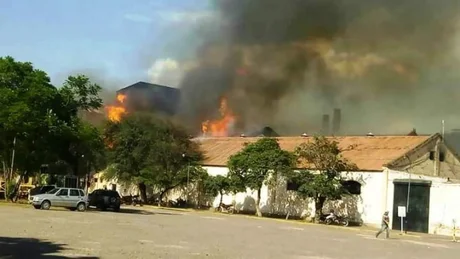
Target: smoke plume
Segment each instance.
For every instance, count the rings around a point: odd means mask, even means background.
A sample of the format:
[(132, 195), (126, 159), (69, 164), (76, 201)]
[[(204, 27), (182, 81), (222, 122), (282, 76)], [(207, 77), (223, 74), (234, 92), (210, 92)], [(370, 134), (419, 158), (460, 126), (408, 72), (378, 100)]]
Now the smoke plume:
[(204, 43), (196, 52), (196, 67), (183, 77), (181, 87), (183, 94), (181, 110), (189, 125), (199, 125), (201, 121), (219, 116), (219, 100), (223, 97), (227, 98), (229, 106), (237, 117), (235, 129), (238, 133), (252, 131), (269, 125), (282, 134), (314, 133), (320, 129), (322, 113), (332, 113), (333, 108), (341, 108), (343, 112), (343, 134), (359, 134), (371, 131), (375, 133), (407, 133), (415, 126), (419, 132), (431, 133), (438, 130), (441, 120), (453, 117), (460, 106), (456, 100), (460, 95), (460, 91), (455, 84), (460, 78), (456, 71), (459, 67), (458, 36), (457, 25), (460, 12), (460, 2), (456, 0), (431, 1), (405, 0), (214, 0), (214, 7), (219, 22), (213, 21), (214, 29), (205, 36)]

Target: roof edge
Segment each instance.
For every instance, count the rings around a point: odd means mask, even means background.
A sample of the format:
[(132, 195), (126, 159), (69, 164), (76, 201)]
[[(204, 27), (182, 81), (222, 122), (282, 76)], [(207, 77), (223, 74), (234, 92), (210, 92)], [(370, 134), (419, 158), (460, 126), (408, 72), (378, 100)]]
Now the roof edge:
[(442, 138), (441, 134), (437, 133), (435, 133), (421, 143), (417, 145), (413, 148), (409, 150), (399, 157), (387, 163), (382, 166), (389, 169), (391, 169), (392, 166), (401, 160), (404, 159), (413, 153), (417, 150), (434, 140), (438, 139), (442, 139)]
[[(285, 136), (267, 137), (261, 136), (247, 137), (249, 136), (243, 137), (239, 136), (223, 137), (206, 137), (200, 136), (194, 137), (193, 136), (192, 141), (215, 140), (221, 140), (240, 139), (242, 140), (249, 139), (274, 138), (277, 139), (295, 139), (300, 138), (307, 139), (311, 139), (315, 137), (315, 135), (310, 135), (305, 137), (300, 135), (296, 135), (294, 136)], [(391, 137), (406, 138), (414, 138), (429, 137), (433, 137), (433, 135), (429, 135), (428, 134), (424, 135), (413, 136), (401, 135), (376, 135), (372, 136), (360, 135), (351, 135), (335, 136), (329, 135), (331, 136), (326, 136), (324, 137), (334, 139), (347, 138), (380, 138), (378, 137), (386, 138)]]
[(138, 82), (131, 84), (125, 87), (118, 90), (116, 91), (118, 92), (123, 91), (138, 84), (144, 84), (148, 85), (152, 87), (162, 87), (170, 89), (177, 91), (181, 91), (177, 88), (176, 88), (164, 85), (159, 84), (155, 84), (143, 81), (138, 81)]

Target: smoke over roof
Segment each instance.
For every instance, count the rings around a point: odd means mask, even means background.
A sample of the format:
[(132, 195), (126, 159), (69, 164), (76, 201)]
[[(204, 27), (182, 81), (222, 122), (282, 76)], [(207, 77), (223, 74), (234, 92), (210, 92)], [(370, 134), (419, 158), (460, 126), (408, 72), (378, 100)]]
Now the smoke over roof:
[(456, 101), (460, 95), (460, 89), (456, 88), (459, 53), (457, 49), (457, 30), (460, 2), (453, 0), (433, 1), (359, 0), (215, 0), (214, 5), (218, 18), (213, 20), (203, 38), (204, 43), (196, 52), (195, 67), (186, 74), (180, 86), (183, 94), (181, 106), (182, 114), (188, 125), (199, 125), (202, 121), (219, 116), (219, 100), (225, 96), (236, 118), (235, 130), (245, 132), (257, 130), (266, 125), (272, 125), (280, 134), (297, 134), (307, 131), (319, 131), (322, 113), (331, 113), (333, 108), (340, 107), (343, 111), (343, 133), (351, 134), (372, 131), (378, 133), (392, 133), (405, 132), (415, 127), (425, 132), (437, 131), (440, 119), (454, 117), (459, 106)]

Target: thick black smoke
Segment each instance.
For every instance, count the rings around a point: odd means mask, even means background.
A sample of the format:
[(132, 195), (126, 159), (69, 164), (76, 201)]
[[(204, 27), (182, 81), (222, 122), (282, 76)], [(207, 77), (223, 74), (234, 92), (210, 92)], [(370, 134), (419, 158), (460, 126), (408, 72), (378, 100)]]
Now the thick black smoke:
[(215, 0), (215, 7), (219, 23), (213, 19), (214, 33), (205, 36), (205, 45), (197, 51), (198, 66), (186, 75), (181, 86), (183, 93), (182, 112), (189, 125), (199, 127), (201, 120), (218, 118), (219, 99), (223, 96), (228, 98), (230, 106), (237, 116), (237, 133), (250, 131), (268, 125), (272, 126), (282, 134), (295, 134), (318, 131), (322, 113), (330, 112), (336, 107), (342, 108), (344, 116), (343, 134), (361, 133), (372, 131), (378, 133), (403, 133), (417, 127), (420, 131), (430, 132), (438, 129), (438, 122), (443, 118), (447, 119), (455, 115), (459, 106), (454, 99), (460, 96), (455, 84), (460, 78), (456, 73), (459, 63), (456, 42), (460, 3), (454, 0), (432, 1), (406, 0), (224, 0)]

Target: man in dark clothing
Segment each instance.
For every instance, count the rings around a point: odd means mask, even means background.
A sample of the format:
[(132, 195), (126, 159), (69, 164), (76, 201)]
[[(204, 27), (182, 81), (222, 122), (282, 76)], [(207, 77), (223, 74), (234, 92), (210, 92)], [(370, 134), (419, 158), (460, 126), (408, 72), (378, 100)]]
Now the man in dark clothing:
[(387, 240), (389, 237), (389, 213), (387, 210), (383, 215), (382, 219), (381, 228), (377, 234), (376, 233), (376, 238), (378, 238), (381, 233), (386, 232), (386, 236)]

